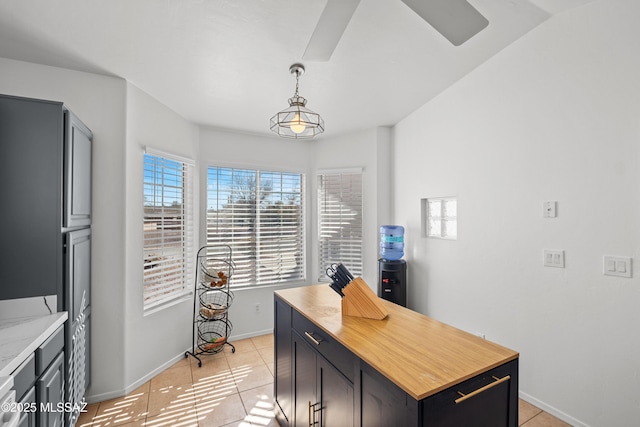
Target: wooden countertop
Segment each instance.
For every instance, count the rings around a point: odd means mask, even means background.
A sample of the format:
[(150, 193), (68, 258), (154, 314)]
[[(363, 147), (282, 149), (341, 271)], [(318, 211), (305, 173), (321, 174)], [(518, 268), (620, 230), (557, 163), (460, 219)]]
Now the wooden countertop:
[(519, 353), (387, 301), (383, 300), (390, 313), (383, 321), (346, 316), (341, 314), (341, 297), (327, 285), (323, 284), (276, 291), (275, 293), (303, 315), (414, 398), (420, 400), (507, 362), (519, 358)]

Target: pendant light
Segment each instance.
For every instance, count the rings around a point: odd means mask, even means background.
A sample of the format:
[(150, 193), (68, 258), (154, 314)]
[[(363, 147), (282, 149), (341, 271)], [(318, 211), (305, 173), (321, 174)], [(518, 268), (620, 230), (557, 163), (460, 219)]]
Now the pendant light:
[(321, 116), (306, 107), (306, 99), (299, 95), (299, 77), (304, 73), (305, 69), (302, 64), (297, 63), (290, 66), (290, 72), (295, 75), (296, 81), (296, 87), (294, 96), (288, 100), (289, 107), (275, 114), (270, 121), (270, 129), (277, 134), (282, 137), (298, 139), (311, 138), (323, 132), (324, 132), (324, 121)]

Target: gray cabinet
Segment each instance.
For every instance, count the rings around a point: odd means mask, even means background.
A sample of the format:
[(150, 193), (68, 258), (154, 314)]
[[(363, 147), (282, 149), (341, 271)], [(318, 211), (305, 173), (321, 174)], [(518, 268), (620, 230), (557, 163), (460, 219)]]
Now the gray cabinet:
[(64, 227), (69, 228), (90, 226), (91, 222), (91, 177), (92, 133), (71, 111), (65, 110), (64, 165)]
[(23, 404), (24, 410), (20, 417), (19, 426), (24, 427), (60, 427), (64, 425), (65, 411), (59, 405), (65, 402), (64, 328), (61, 326), (49, 337), (12, 373), (17, 401)]
[[(75, 114), (59, 102), (0, 95), (0, 178), (4, 184), (0, 188), (0, 198), (3, 204), (0, 214), (0, 293), (0, 299), (12, 299), (52, 295), (57, 295), (57, 310), (69, 312), (64, 335), (67, 358), (64, 362), (67, 388), (61, 401), (76, 404), (82, 402), (88, 383), (89, 349), (88, 345), (90, 332), (87, 320), (90, 314), (91, 242), (92, 132)], [(70, 412), (65, 424), (73, 426), (78, 414)]]
[[(36, 411), (29, 410), (22, 413), (19, 420), (18, 427), (37, 427), (37, 422)], [(23, 397), (20, 401), (23, 407), (35, 408), (36, 402), (36, 394), (35, 387), (31, 387), (27, 393)]]
[[(60, 103), (5, 96), (0, 96), (0, 179), (3, 184), (0, 188), (0, 199), (3, 205), (0, 214), (0, 299), (10, 299), (61, 294), (63, 279), (62, 193), (63, 169), (64, 107)], [(25, 276), (37, 273), (37, 279), (30, 280)]]
[(36, 384), (36, 399), (39, 406), (38, 418), (37, 427), (63, 427), (65, 411), (57, 405), (64, 402), (64, 352), (61, 352), (37, 381)]

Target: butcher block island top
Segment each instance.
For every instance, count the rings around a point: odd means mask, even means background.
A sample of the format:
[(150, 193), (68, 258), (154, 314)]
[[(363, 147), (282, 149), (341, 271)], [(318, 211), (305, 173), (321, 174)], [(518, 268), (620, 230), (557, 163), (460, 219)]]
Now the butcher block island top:
[(277, 295), (289, 304), (297, 311), (403, 390), (417, 400), (421, 400), (466, 380), (519, 357), (519, 353), (418, 313), (382, 299), (390, 314), (383, 321), (342, 315), (341, 308), (341, 297), (326, 284), (275, 291)]

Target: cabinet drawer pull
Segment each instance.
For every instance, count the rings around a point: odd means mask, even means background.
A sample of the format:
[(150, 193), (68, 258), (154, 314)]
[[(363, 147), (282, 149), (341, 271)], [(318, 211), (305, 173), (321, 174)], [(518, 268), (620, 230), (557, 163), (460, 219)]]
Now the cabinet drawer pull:
[(312, 404), (310, 400), (308, 403), (308, 418), (309, 420), (308, 425), (309, 427), (313, 427), (319, 424), (320, 423), (316, 420), (316, 416), (315, 414), (320, 410), (315, 407), (319, 405), (319, 402)]
[(306, 336), (317, 345), (321, 345), (320, 344), (322, 341), (322, 339), (317, 339), (310, 333), (305, 331), (304, 333), (305, 335)]
[(462, 402), (465, 400), (470, 398), (491, 388), (497, 385), (506, 381), (510, 380), (510, 375), (500, 378), (493, 376), (492, 377), (495, 381), (480, 388), (470, 393), (466, 394), (459, 391), (457, 393), (462, 396), (454, 401), (457, 404)]

